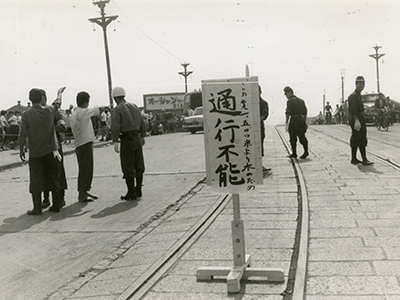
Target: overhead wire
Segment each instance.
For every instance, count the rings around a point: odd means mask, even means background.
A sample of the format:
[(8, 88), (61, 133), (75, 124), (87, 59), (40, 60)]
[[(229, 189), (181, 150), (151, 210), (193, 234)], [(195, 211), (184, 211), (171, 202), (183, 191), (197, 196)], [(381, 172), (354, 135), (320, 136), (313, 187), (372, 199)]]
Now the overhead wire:
[[(129, 22), (147, 38), (147, 39), (144, 38), (139, 35), (133, 30), (125, 24), (123, 23), (119, 20), (116, 21), (121, 24), (125, 27), (125, 28), (131, 32), (140, 39), (153, 48), (161, 52), (161, 50), (168, 54), (173, 58), (181, 63), (183, 62), (187, 62), (188, 61), (184, 59), (180, 57), (179, 57), (161, 45), (135, 23), (118, 5), (114, 0), (112, 0), (112, 3), (122, 15), (124, 15)], [(195, 75), (196, 75), (201, 79), (203, 79), (199, 72), (197, 71), (192, 67), (191, 67), (193, 70)], [(152, 43), (148, 42), (151, 41)], [(157, 47), (153, 46), (156, 45)]]
[[(124, 15), (127, 20), (138, 30), (149, 40), (157, 46), (157, 47), (165, 52), (175, 59), (181, 62), (186, 61), (171, 52), (161, 45), (143, 30), (122, 10), (114, 0), (112, 0), (112, 4), (117, 8), (120, 13)], [(121, 21), (117, 21), (122, 24), (130, 31), (138, 37), (141, 37), (138, 35), (126, 25), (121, 22)], [(144, 41), (155, 49), (158, 49), (149, 44), (145, 39), (141, 38)]]

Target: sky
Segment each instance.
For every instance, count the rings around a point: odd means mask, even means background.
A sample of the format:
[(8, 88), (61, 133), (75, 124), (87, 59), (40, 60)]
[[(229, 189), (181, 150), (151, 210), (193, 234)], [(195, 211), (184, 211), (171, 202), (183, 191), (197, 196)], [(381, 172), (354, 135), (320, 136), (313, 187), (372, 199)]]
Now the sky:
[[(125, 87), (127, 100), (143, 107), (143, 94), (185, 92), (184, 78), (177, 73), (183, 71), (182, 63), (189, 63), (188, 70), (194, 72), (187, 78), (189, 91), (200, 89), (202, 80), (236, 78), (245, 77), (245, 65), (249, 66), (250, 76), (257, 76), (263, 92), (262, 97), (269, 103), (270, 115), (267, 122), (271, 124), (283, 123), (286, 100), (282, 89), (288, 85), (292, 87), (296, 95), (305, 100), (310, 116), (315, 116), (322, 110), (324, 97), (333, 107), (340, 103), (342, 96), (342, 74), (344, 78), (344, 99), (354, 90), (354, 83), (356, 75), (363, 75), (366, 80), (365, 92), (377, 92), (377, 77), (376, 60), (368, 55), (375, 54), (375, 45), (380, 46), (379, 53), (384, 55), (379, 61), (380, 91), (395, 100), (400, 100), (398, 94), (400, 87), (400, 20), (398, 16), (400, 1), (384, 0), (242, 0), (110, 0), (105, 9), (107, 16), (118, 15), (117, 19), (108, 25), (107, 32), (113, 86)], [(63, 109), (76, 102), (76, 93), (86, 90), (91, 96), (90, 105), (109, 106), (108, 84), (103, 35), (102, 28), (87, 19), (100, 17), (99, 8), (90, 0), (0, 0), (3, 15), (0, 19), (1, 36), (0, 53), (2, 60), (0, 79), (1, 109), (6, 109), (16, 104), (19, 99), (23, 105), (27, 105), (29, 90), (34, 87), (45, 88), (49, 100), (55, 99), (57, 90), (60, 86), (68, 86), (63, 95)]]

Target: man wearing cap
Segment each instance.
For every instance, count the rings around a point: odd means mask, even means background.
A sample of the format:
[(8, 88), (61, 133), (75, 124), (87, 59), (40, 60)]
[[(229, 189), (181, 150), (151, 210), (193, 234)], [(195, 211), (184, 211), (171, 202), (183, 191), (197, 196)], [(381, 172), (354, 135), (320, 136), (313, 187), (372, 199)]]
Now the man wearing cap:
[(91, 117), (95, 116), (99, 116), (100, 112), (99, 107), (89, 108), (89, 103), (90, 95), (85, 90), (78, 93), (76, 98), (77, 106), (70, 117), (70, 123), (75, 143), (75, 151), (77, 158), (79, 168), (78, 175), (78, 202), (89, 202), (98, 198), (98, 197), (89, 193), (93, 178), (94, 163), (93, 150), (93, 144), (95, 136)]
[(291, 158), (297, 158), (297, 137), (304, 148), (304, 153), (299, 157), (303, 159), (307, 158), (309, 154), (308, 149), (308, 141), (305, 135), (307, 128), (306, 120), (307, 116), (307, 108), (304, 101), (296, 96), (295, 96), (293, 91), (291, 87), (287, 86), (284, 89), (284, 93), (287, 98), (286, 109), (286, 118), (285, 127), (286, 131), (289, 131), (290, 141), (291, 146), (292, 150)]
[(121, 196), (121, 200), (136, 200), (137, 198), (142, 196), (142, 190), (143, 174), (145, 170), (144, 160), (142, 148), (146, 134), (145, 124), (140, 111), (136, 105), (125, 100), (126, 93), (122, 87), (115, 87), (113, 90), (113, 97), (117, 105), (113, 110), (111, 119), (112, 124), (111, 126), (115, 152), (120, 153), (120, 158), (122, 171), (128, 191), (125, 196)]
[(53, 212), (60, 212), (60, 198), (59, 165), (60, 155), (58, 151), (59, 146), (56, 139), (54, 121), (55, 114), (61, 105), (61, 95), (65, 87), (59, 89), (57, 98), (51, 106), (41, 105), (42, 97), (41, 89), (31, 89), (29, 93), (29, 98), (32, 103), (32, 107), (22, 113), (21, 126), (19, 139), (20, 159), (25, 162), (25, 144), (28, 137), (29, 141), (29, 165), (30, 181), (29, 190), (32, 196), (33, 205), (33, 209), (27, 212), (28, 215), (42, 215), (41, 200), (41, 195), (43, 191), (48, 190), (52, 192), (53, 205), (48, 209)]
[[(355, 83), (356, 87), (355, 91), (348, 97), (348, 102), (349, 124), (352, 130), (350, 141), (351, 151), (351, 164), (357, 164), (370, 165), (374, 163), (368, 160), (366, 156), (367, 136), (367, 132), (366, 125), (363, 113), (364, 111), (364, 105), (362, 100), (361, 93), (365, 86), (365, 79), (361, 76), (357, 76)], [(357, 148), (359, 148), (362, 157), (362, 161), (358, 160), (356, 155), (357, 153)]]

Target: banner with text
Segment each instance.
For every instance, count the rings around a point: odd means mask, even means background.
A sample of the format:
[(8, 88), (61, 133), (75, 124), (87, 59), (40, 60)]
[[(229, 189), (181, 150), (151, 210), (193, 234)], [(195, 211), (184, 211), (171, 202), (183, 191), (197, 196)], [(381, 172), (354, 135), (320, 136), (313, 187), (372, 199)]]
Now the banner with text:
[(144, 105), (145, 111), (169, 110), (179, 109), (183, 109), (184, 99), (185, 93), (165, 93), (163, 94), (147, 94), (143, 95), (144, 101)]
[(205, 147), (206, 159), (207, 184), (211, 186), (214, 191), (237, 194), (254, 190), (257, 184), (262, 184), (263, 180), (262, 170), (260, 117), (259, 96), (258, 77), (248, 77), (220, 80), (202, 80), (202, 91)]

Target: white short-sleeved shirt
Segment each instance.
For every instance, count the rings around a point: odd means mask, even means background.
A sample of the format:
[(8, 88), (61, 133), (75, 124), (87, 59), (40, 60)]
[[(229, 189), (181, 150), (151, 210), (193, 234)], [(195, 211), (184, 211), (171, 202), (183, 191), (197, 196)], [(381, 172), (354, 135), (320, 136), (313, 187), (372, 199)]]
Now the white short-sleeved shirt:
[(100, 115), (100, 111), (98, 107), (90, 108), (86, 108), (76, 107), (74, 111), (70, 117), (70, 123), (75, 142), (75, 148), (76, 148), (90, 142), (93, 142), (95, 137), (94, 132), (93, 125), (91, 119), (91, 117)]

